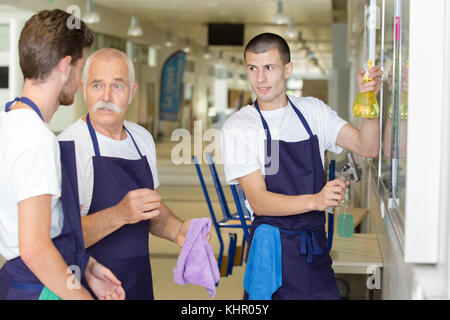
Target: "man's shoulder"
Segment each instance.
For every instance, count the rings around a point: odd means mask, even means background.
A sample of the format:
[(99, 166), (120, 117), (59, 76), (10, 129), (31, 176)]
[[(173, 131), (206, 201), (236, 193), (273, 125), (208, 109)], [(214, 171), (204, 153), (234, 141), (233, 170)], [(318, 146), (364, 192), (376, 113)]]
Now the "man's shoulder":
[(255, 110), (250, 106), (248, 105), (243, 107), (229, 116), (224, 123), (221, 130), (238, 129), (245, 129), (254, 126), (258, 124), (259, 116), (256, 110)]
[(323, 107), (327, 105), (323, 102), (323, 101), (318, 98), (310, 96), (304, 97), (297, 97), (289, 96), (289, 98), (292, 102), (295, 105), (299, 107), (308, 108), (312, 108)]
[(316, 119), (316, 117), (322, 117), (328, 114), (333, 111), (326, 103), (321, 100), (317, 98), (308, 96), (309, 97), (290, 97), (291, 100), (295, 107), (301, 111), (304, 115), (306, 117), (310, 120), (311, 118)]
[(87, 138), (90, 139), (89, 131), (86, 123), (80, 118), (77, 121), (70, 125), (60, 133), (56, 138), (60, 141), (77, 141), (82, 140)]
[(125, 128), (130, 131), (134, 138), (141, 139), (151, 139), (153, 142), (153, 137), (151, 133), (144, 127), (136, 123), (124, 120), (124, 124)]
[(50, 130), (34, 113), (34, 111), (26, 109), (20, 109), (8, 113), (4, 112), (0, 114), (0, 133), (8, 146), (12, 148), (26, 148), (44, 145), (47, 144), (55, 144), (56, 138), (54, 134)]

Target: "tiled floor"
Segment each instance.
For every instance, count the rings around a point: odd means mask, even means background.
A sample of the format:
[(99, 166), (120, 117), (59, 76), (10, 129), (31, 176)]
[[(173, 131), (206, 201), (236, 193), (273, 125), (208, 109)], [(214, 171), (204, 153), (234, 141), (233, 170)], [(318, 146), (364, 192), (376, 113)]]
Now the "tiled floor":
[[(180, 219), (185, 220), (193, 218), (211, 217), (193, 164), (176, 166), (170, 161), (171, 144), (157, 144), (158, 166), (158, 171), (160, 182), (159, 192), (164, 202)], [(178, 254), (180, 250), (176, 245), (168, 241), (150, 235), (149, 241), (155, 298), (167, 300), (187, 299), (191, 300), (204, 299), (210, 299), (206, 289), (195, 285), (189, 285), (181, 286), (174, 283), (173, 276), (173, 269), (176, 264)], [(216, 295), (214, 299), (227, 300), (241, 300), (243, 296), (243, 286), (244, 266), (235, 266), (232, 275), (220, 279), (219, 284), (216, 288)], [(210, 178), (209, 168), (203, 164), (201, 168), (205, 177), (214, 210), (218, 216), (221, 216), (221, 210), (214, 187)], [(210, 242), (215, 253), (219, 252), (219, 243), (215, 231), (211, 229), (212, 237)], [(229, 188), (225, 186), (222, 170), (219, 166), (218, 171), (221, 178), (227, 200), (233, 200)], [(231, 210), (235, 210), (234, 202), (227, 202)]]
[[(204, 198), (195, 169), (194, 164), (176, 166), (171, 162), (170, 155), (173, 144), (165, 143), (157, 143), (158, 170), (160, 182), (159, 192), (164, 202), (180, 219), (185, 220), (193, 218), (210, 217), (209, 211)], [(195, 285), (189, 285), (181, 286), (174, 283), (173, 276), (173, 268), (175, 267), (180, 249), (173, 243), (150, 235), (149, 242), (155, 299), (163, 300), (201, 300), (210, 299), (206, 289)], [(241, 300), (243, 296), (243, 279), (245, 270), (245, 266), (237, 266), (233, 268), (233, 273), (227, 277), (222, 277), (219, 282), (214, 299), (225, 300)], [(366, 294), (363, 284), (365, 279), (360, 277), (342, 276), (337, 275), (337, 277), (344, 278), (351, 288), (351, 299), (365, 299)], [(214, 209), (217, 215), (221, 216), (221, 210), (207, 166), (203, 164), (202, 169), (213, 204)], [(221, 179), (225, 194), (228, 201), (233, 200), (230, 190), (225, 184), (222, 166), (217, 166), (218, 172)], [(215, 231), (211, 229), (212, 237), (210, 242), (215, 253), (219, 253), (219, 243)], [(229, 202), (230, 211), (235, 211), (234, 202)], [(0, 267), (3, 259), (0, 255)], [(242, 235), (237, 243), (241, 243)]]
[[(175, 166), (170, 159), (170, 151), (173, 144), (157, 143), (158, 167), (160, 182), (159, 192), (164, 202), (179, 217), (184, 220), (210, 216), (198, 178), (193, 164)], [(174, 283), (172, 270), (175, 266), (179, 249), (176, 245), (165, 240), (150, 236), (150, 245), (151, 260), (155, 297), (157, 299), (187, 299), (191, 300), (202, 299), (210, 299), (205, 288), (192, 285), (180, 286)], [(230, 276), (221, 278), (216, 294), (215, 299), (226, 300), (241, 300), (243, 296), (243, 281), (245, 266), (233, 267), (233, 272)], [(339, 279), (344, 280), (350, 291), (348, 299), (367, 299), (367, 293), (365, 286), (365, 275), (335, 275)], [(214, 186), (210, 177), (209, 168), (202, 164), (201, 168), (205, 178), (216, 215), (221, 216), (221, 209), (217, 197)], [(217, 168), (231, 212), (235, 210), (232, 196), (229, 188), (225, 183), (223, 172), (223, 166), (218, 165)], [(219, 244), (215, 231), (212, 230), (211, 244), (215, 253), (219, 252)]]

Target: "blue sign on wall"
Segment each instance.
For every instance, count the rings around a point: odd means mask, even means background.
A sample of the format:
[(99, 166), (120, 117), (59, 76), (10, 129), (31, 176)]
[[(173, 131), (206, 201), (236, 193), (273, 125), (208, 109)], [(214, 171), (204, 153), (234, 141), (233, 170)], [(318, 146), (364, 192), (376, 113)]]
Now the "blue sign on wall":
[(160, 104), (160, 120), (167, 120), (176, 121), (179, 117), (179, 111), (182, 100), (182, 92), (183, 78), (185, 66), (186, 54), (184, 51), (178, 51), (169, 57), (165, 63), (162, 70)]

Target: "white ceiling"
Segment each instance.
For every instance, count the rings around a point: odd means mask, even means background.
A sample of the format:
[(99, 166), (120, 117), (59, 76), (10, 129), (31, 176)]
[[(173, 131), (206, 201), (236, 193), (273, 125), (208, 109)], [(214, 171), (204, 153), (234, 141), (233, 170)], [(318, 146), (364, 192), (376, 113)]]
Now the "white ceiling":
[[(207, 39), (207, 23), (211, 22), (228, 23), (245, 23), (244, 43), (256, 35), (263, 32), (273, 32), (283, 35), (286, 26), (281, 27), (272, 24), (271, 19), (277, 8), (277, 0), (93, 0), (98, 5), (128, 15), (136, 15), (142, 20), (153, 23), (156, 27), (166, 30), (170, 30), (181, 38), (188, 37), (193, 41), (201, 45), (206, 45)], [(318, 61), (320, 66), (326, 70), (330, 70), (332, 65), (331, 26), (333, 22), (333, 0), (283, 0), (283, 12), (294, 20), (295, 25), (301, 33), (306, 45), (314, 54)], [(297, 40), (289, 43), (291, 47), (293, 61), (299, 68), (310, 68), (311, 64), (306, 58), (306, 50), (299, 50), (302, 46)], [(242, 48), (227, 48), (228, 51), (242, 52)]]

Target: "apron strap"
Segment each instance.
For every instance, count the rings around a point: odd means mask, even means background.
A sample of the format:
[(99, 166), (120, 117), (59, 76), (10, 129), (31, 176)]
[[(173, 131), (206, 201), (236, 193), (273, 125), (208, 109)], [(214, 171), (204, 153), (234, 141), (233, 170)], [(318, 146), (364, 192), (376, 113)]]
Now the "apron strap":
[(324, 232), (314, 232), (306, 230), (302, 231), (296, 231), (284, 229), (279, 228), (280, 232), (288, 234), (300, 235), (300, 253), (308, 258), (306, 263), (311, 264), (313, 260), (313, 256), (323, 256), (323, 251), (319, 245), (315, 236), (318, 234), (327, 234)]
[(290, 100), (288, 96), (288, 101), (289, 101), (291, 106), (294, 110), (298, 116), (301, 121), (303, 125), (310, 137), (314, 135), (313, 134), (311, 130), (309, 125), (303, 115), (297, 107), (295, 107), (291, 100)]
[(7, 103), (6, 103), (5, 107), (5, 111), (8, 112), (10, 111), (11, 106), (15, 103), (19, 101), (27, 105), (33, 109), (33, 111), (35, 111), (41, 119), (43, 122), (44, 120), (42, 114), (36, 104), (31, 100), (25, 97), (20, 97), (22, 98), (16, 97), (14, 100)]
[(263, 126), (266, 131), (267, 141), (270, 142), (271, 140), (271, 134), (268, 125), (263, 116), (261, 112), (259, 107), (258, 102), (259, 101), (255, 100), (254, 104), (261, 118), (263, 125)]
[[(257, 99), (256, 99), (254, 103), (255, 107), (257, 110), (261, 118), (264, 129), (265, 129), (267, 142), (267, 154), (269, 158), (271, 155), (271, 134), (268, 125), (263, 116), (261, 111), (260, 110)], [(295, 106), (289, 98), (287, 95), (287, 98), (289, 102), (289, 103), (295, 112), (302, 123), (309, 136), (312, 137), (313, 135), (312, 130), (311, 130), (309, 125), (300, 110), (296, 107)]]
[(97, 138), (96, 133), (90, 121), (90, 119), (89, 112), (86, 117), (86, 122), (88, 127), (92, 142), (95, 154), (95, 156), (99, 157), (100, 155), (99, 147)]
[(127, 133), (131, 138), (141, 158), (143, 158), (143, 156), (134, 138), (127, 128), (124, 125), (124, 128)]
[(268, 125), (263, 116), (260, 110), (257, 99), (256, 99), (254, 103), (255, 107), (259, 114), (261, 118), (263, 126), (265, 131), (267, 143), (267, 155), (270, 159), (271, 155), (271, 143), (272, 139), (271, 138), (271, 134)]
[[(95, 130), (90, 122), (89, 113), (88, 113), (86, 118), (86, 122), (88, 126), (89, 131), (93, 145), (95, 154), (98, 158), (100, 155), (99, 146), (98, 141)], [(131, 138), (133, 142), (140, 157), (143, 158), (143, 156), (134, 138), (128, 129), (124, 126), (124, 128), (127, 133)]]
[(15, 280), (11, 282), (10, 287), (13, 288), (21, 290), (30, 291), (40, 292), (43, 290), (44, 286), (42, 284), (28, 283), (30, 282), (15, 281)]

